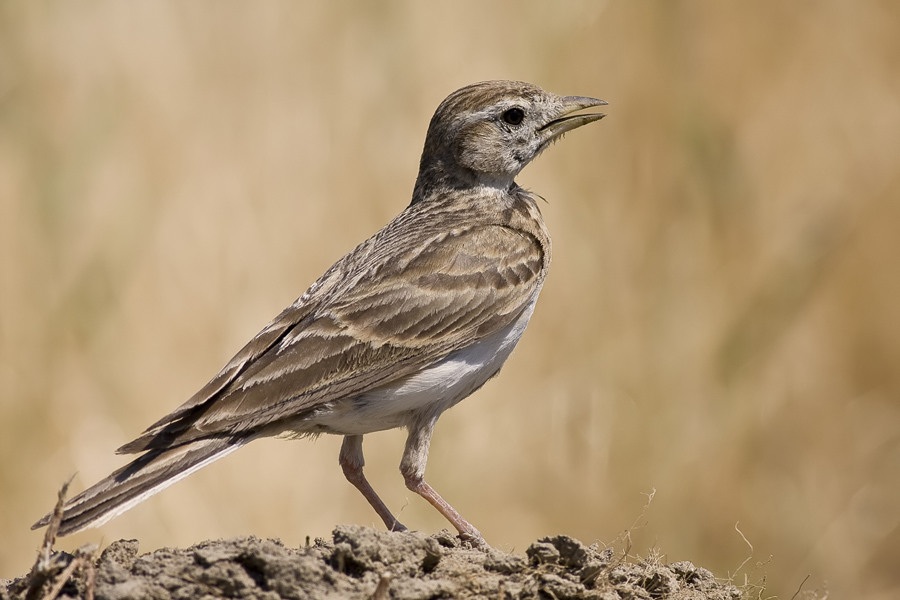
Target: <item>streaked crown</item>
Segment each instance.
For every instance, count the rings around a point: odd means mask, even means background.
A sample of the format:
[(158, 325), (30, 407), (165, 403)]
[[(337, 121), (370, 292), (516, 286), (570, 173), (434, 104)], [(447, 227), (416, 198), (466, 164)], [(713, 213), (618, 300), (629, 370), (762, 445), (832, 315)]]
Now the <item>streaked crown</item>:
[(483, 185), (509, 189), (520, 171), (543, 150), (565, 132), (603, 117), (599, 113), (572, 115), (577, 110), (607, 104), (602, 100), (576, 96), (557, 96), (529, 83), (503, 80), (476, 83), (453, 92), (438, 107), (429, 125), (414, 194), (413, 202), (424, 200), (441, 186), (454, 188)]

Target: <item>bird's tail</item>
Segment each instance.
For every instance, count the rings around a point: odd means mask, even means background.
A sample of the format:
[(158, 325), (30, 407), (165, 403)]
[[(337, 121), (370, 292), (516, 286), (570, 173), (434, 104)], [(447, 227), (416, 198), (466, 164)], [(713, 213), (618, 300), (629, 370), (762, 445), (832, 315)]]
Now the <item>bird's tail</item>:
[[(179, 480), (235, 450), (250, 441), (253, 437), (214, 437), (191, 441), (176, 447), (149, 451), (65, 503), (58, 532), (60, 536), (71, 534), (86, 528), (103, 524)], [(53, 513), (46, 515), (31, 527), (35, 529), (48, 525)]]

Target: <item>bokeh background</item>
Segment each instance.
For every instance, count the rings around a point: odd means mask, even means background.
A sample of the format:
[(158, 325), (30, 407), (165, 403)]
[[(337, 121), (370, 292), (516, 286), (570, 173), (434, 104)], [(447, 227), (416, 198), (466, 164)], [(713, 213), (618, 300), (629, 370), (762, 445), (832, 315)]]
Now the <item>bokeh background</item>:
[[(789, 598), (796, 592), (858, 598), (897, 598), (900, 587), (900, 7), (890, 0), (857, 2), (491, 2), (449, 3), (3, 2), (0, 11), (0, 578), (24, 573), (43, 535), (28, 528), (52, 504), (59, 485), (75, 472), (75, 492), (124, 463), (112, 451), (191, 395), (245, 342), (335, 260), (384, 224), (408, 203), (428, 118), (445, 95), (466, 83), (493, 78), (523, 79), (563, 94), (593, 95), (609, 100), (608, 119), (571, 134), (524, 171), (518, 181), (549, 200), (542, 208), (554, 238), (554, 264), (531, 327), (501, 376), (441, 418), (432, 448), (428, 479), (498, 547), (521, 552), (539, 536), (561, 533), (610, 544), (629, 529), (633, 554), (658, 549), (667, 560), (690, 560), (752, 586), (748, 593)], [(343, 523), (381, 524), (337, 467), (338, 437), (310, 442), (258, 441), (101, 528), (59, 541), (59, 548), (137, 537), (143, 550), (253, 533), (298, 545)], [(448, 526), (431, 507), (407, 491), (397, 470), (404, 433), (388, 432), (367, 437), (368, 472), (376, 487), (405, 522), (427, 532)]]

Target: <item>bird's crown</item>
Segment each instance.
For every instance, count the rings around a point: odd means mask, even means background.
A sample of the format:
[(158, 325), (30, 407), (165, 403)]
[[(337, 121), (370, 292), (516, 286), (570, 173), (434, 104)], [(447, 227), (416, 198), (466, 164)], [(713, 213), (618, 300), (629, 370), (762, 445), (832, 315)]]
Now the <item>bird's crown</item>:
[(603, 114), (571, 114), (582, 109), (607, 104), (601, 100), (578, 96), (558, 96), (529, 83), (499, 80), (481, 82), (464, 87), (452, 93), (440, 104), (430, 122), (421, 161), (413, 202), (424, 199), (442, 186), (459, 187), (485, 185), (509, 190), (517, 174), (543, 150), (567, 131), (602, 118)]

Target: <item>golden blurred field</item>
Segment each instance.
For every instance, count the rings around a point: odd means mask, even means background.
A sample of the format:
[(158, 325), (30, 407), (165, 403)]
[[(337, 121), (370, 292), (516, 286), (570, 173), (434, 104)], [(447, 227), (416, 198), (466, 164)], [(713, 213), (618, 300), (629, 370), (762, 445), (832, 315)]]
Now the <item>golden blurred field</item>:
[[(0, 578), (25, 572), (43, 535), (28, 528), (53, 503), (58, 486), (74, 472), (76, 492), (125, 462), (112, 451), (191, 395), (251, 336), (335, 260), (402, 210), (409, 198), (428, 119), (444, 95), (472, 81), (497, 78), (529, 80), (557, 93), (591, 95), (609, 100), (608, 119), (571, 134), (524, 171), (518, 182), (548, 198), (543, 210), (554, 237), (554, 265), (529, 331), (499, 378), (441, 418), (432, 448), (428, 479), (497, 547), (520, 551), (539, 536), (565, 532), (586, 541), (612, 541), (636, 521), (633, 553), (659, 548), (669, 560), (689, 560), (787, 599), (799, 588), (845, 598), (896, 598), (900, 592), (900, 10), (895, 2), (466, 2), (451, 3), (7, 2), (0, 4), (0, 531)], [(123, 538), (140, 538), (142, 550), (250, 533), (299, 545), (308, 536), (326, 536), (337, 523), (379, 523), (337, 466), (338, 437), (310, 442), (258, 441), (101, 528), (62, 540), (62, 548)], [(448, 526), (434, 509), (407, 491), (397, 470), (404, 434), (394, 431), (367, 437), (368, 472), (376, 488), (407, 524), (428, 531)]]

